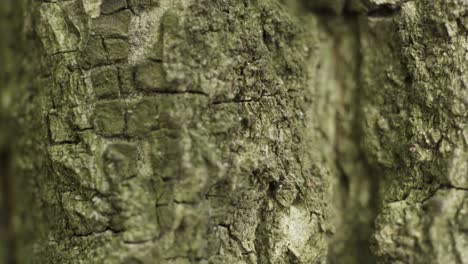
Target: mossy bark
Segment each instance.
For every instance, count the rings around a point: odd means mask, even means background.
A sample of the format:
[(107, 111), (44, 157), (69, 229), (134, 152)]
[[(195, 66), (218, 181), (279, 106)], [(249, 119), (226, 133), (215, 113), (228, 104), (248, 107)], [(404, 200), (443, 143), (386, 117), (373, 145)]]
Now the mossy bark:
[(8, 145), (11, 169), (1, 182), (13, 191), (1, 195), (15, 231), (15, 249), (7, 253), (9, 259), (18, 263), (244, 263), (273, 264), (316, 263), (468, 263), (468, 197), (468, 142), (467, 3), (460, 0), (354, 0), (344, 1), (198, 0), (95, 0), (39, 1), (12, 1), (22, 37), (16, 48), (2, 47), (1, 52), (16, 55), (14, 88), (1, 89), (11, 103), (1, 103), (14, 132)]
[(467, 27), (468, 2), (451, 0), (447, 1), (403, 1), (384, 17), (372, 17), (363, 22), (361, 40), (363, 52), (360, 77), (363, 90), (363, 103), (360, 116), (363, 142), (361, 146), (370, 165), (379, 175), (379, 213), (375, 222), (375, 230), (373, 238), (373, 250), (380, 262), (409, 263), (468, 263), (468, 238), (465, 227), (468, 222), (467, 200), (468, 180), (468, 114)]
[(282, 4), (268, 1), (75, 1), (38, 1), (23, 3), (33, 22), (25, 25), (35, 52), (34, 61), (36, 74), (28, 73), (32, 84), (27, 109), (22, 109), (21, 127), (26, 130), (17, 142), (20, 152), (15, 163), (18, 169), (17, 195), (25, 191), (25, 198), (15, 204), (17, 218), (17, 262), (22, 263), (302, 263), (326, 262), (327, 254), (327, 238), (330, 233), (329, 216), (333, 145), (334, 115), (332, 92), (326, 82), (330, 74), (321, 52), (318, 22), (313, 16), (297, 17)]

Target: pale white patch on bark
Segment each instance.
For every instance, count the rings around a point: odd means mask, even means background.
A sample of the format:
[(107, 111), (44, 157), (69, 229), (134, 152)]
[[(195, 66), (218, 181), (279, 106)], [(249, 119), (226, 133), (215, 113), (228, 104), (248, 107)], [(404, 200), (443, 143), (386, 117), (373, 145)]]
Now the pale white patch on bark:
[(383, 5), (394, 5), (396, 6), (404, 3), (405, 0), (372, 0), (369, 2), (373, 4), (374, 5), (378, 5), (376, 6)]
[(99, 17), (100, 13), (100, 7), (102, 3), (103, 0), (82, 0), (85, 11), (91, 18), (94, 18)]
[(467, 152), (460, 148), (456, 148), (453, 152), (451, 162), (449, 165), (448, 179), (453, 186), (461, 188), (468, 188), (468, 152)]
[(139, 62), (147, 58), (152, 49), (153, 45), (158, 41), (159, 37), (161, 19), (163, 15), (168, 9), (178, 7), (187, 7), (193, 0), (161, 0), (158, 7), (142, 12), (141, 14), (133, 17), (130, 24), (130, 41), (131, 47), (129, 57), (128, 59), (130, 64), (135, 65)]
[(70, 26), (67, 21), (70, 18), (68, 13), (66, 13), (61, 5), (57, 3), (45, 3), (40, 6), (39, 13), (39, 22), (37, 25), (37, 32), (45, 48), (49, 54), (55, 53), (72, 51), (77, 49), (80, 39), (75, 33), (70, 30)]
[(294, 205), (289, 208), (289, 213), (285, 215), (281, 220), (280, 225), (284, 233), (284, 240), (277, 244), (279, 247), (277, 249), (282, 251), (287, 250), (293, 254), (299, 259), (306, 262), (312, 257), (310, 252), (308, 252), (307, 248), (308, 242), (310, 238), (317, 229), (318, 225), (318, 221), (310, 215), (309, 211), (305, 208), (301, 206), (294, 206)]

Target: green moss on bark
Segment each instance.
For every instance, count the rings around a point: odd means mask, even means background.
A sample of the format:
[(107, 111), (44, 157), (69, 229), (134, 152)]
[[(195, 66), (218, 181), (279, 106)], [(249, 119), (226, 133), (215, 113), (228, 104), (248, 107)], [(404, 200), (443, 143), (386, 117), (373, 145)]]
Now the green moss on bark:
[[(319, 131), (322, 127), (326, 134), (333, 132), (333, 113), (327, 90), (314, 82), (314, 78), (322, 75), (322, 70), (313, 66), (321, 59), (317, 22), (312, 16), (297, 19), (290, 10), (276, 2), (262, 1), (249, 2), (217, 1), (141, 2), (103, 1), (98, 15), (91, 2), (82, 7), (75, 1), (36, 2), (28, 8), (32, 11), (38, 10), (36, 31), (40, 39), (37, 59), (47, 62), (40, 70), (43, 74), (33, 79), (37, 87), (32, 104), (42, 111), (26, 113), (42, 131), (32, 138), (25, 135), (19, 140), (43, 156), (28, 168), (34, 157), (27, 155), (18, 165), (24, 179), (34, 178), (32, 183), (24, 184), (38, 201), (34, 206), (26, 203), (18, 205), (20, 211), (30, 211), (31, 218), (18, 222), (22, 230), (35, 230), (35, 236), (27, 241), (21, 233), (21, 261), (39, 263), (68, 263), (91, 262), (122, 263), (298, 263), (325, 262), (327, 255), (330, 177), (333, 164), (329, 157), (332, 150), (327, 138)], [(330, 105), (324, 114), (315, 114), (323, 105)]]
[[(463, 136), (467, 119), (466, 112), (467, 102), (458, 98), (466, 98), (466, 30), (458, 21), (463, 18), (468, 6), (460, 1), (411, 1), (402, 4), (398, 13), (391, 17), (375, 17), (363, 21), (362, 33), (363, 59), (361, 75), (365, 93), (361, 119), (364, 141), (362, 146), (371, 165), (380, 172), (380, 200), (381, 212), (376, 221), (376, 232), (374, 238), (374, 250), (380, 262), (441, 263), (464, 263), (463, 253), (468, 247), (457, 226), (458, 220), (448, 212), (461, 210), (466, 202), (463, 194), (465, 186), (462, 179), (466, 179), (467, 145)], [(426, 209), (435, 199), (441, 204), (439, 209)], [(448, 214), (444, 217), (438, 216), (431, 210), (440, 210)], [(447, 224), (453, 222), (453, 227), (448, 231)]]
[[(460, 1), (317, 1), (308, 6), (317, 12), (341, 14), (333, 18), (296, 12), (275, 1), (164, 1), (73, 1), (31, 1), (17, 2), (24, 9), (25, 47), (30, 47), (29, 64), (23, 65), (28, 89), (22, 89), (24, 97), (11, 112), (22, 128), (14, 146), (20, 151), (15, 161), (16, 195), (25, 194), (15, 205), (19, 263), (292, 263), (361, 262), (375, 256), (380, 263), (428, 263), (434, 260), (441, 263), (464, 263), (466, 247), (467, 132), (466, 99), (466, 4)], [(352, 245), (367, 239), (373, 233), (372, 250)], [(374, 231), (369, 227), (378, 208)], [(361, 16), (349, 16), (349, 12), (362, 12)]]

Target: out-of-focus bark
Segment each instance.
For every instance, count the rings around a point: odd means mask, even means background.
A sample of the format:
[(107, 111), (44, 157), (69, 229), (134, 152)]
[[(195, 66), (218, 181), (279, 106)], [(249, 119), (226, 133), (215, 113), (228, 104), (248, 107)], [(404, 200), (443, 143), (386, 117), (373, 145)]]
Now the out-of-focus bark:
[(22, 21), (20, 17), (21, 11), (18, 6), (14, 1), (7, 0), (0, 3), (0, 32), (2, 32), (0, 44), (0, 263), (15, 263), (15, 258), (16, 244), (14, 230), (14, 221), (13, 210), (15, 197), (13, 196), (12, 186), (14, 179), (14, 175), (11, 161), (14, 159), (15, 152), (14, 144), (17, 128), (16, 115), (19, 104), (15, 104), (15, 100), (22, 91), (23, 84), (22, 79), (22, 63), (21, 59), (18, 55), (22, 53), (22, 41), (24, 38), (21, 33), (21, 27)]

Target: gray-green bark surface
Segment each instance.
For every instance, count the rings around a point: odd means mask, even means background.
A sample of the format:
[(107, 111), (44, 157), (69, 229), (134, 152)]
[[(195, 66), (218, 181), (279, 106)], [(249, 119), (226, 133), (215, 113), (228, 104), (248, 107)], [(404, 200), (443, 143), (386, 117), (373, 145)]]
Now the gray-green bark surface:
[[(34, 77), (33, 111), (25, 115), (26, 124), (36, 128), (35, 140), (26, 135), (20, 148), (26, 150), (20, 164), (26, 182), (18, 183), (18, 187), (28, 186), (35, 208), (30, 201), (17, 204), (18, 212), (29, 216), (19, 222), (18, 261), (40, 263), (290, 263), (323, 262), (327, 257), (328, 212), (333, 150), (326, 135), (333, 132), (333, 105), (326, 96), (328, 87), (319, 79), (327, 80), (327, 68), (315, 67), (320, 61), (317, 21), (312, 18), (302, 21), (277, 3), (222, 1), (164, 1), (141, 4), (122, 1), (106, 1), (99, 7), (77, 1), (36, 2), (29, 7), (35, 20), (33, 31), (38, 38), (39, 74)], [(310, 152), (311, 148), (320, 148), (320, 152)], [(327, 110), (320, 116), (312, 113)]]
[(361, 109), (361, 124), (364, 141), (362, 147), (369, 163), (379, 174), (379, 213), (375, 222), (374, 245), (373, 250), (380, 261), (400, 263), (468, 263), (468, 237), (466, 230), (468, 201), (466, 195), (468, 184), (467, 118), (468, 82), (467, 61), (468, 57), (467, 20), (468, 3), (464, 1), (410, 1), (402, 4), (392, 19), (372, 19), (364, 24), (361, 37), (363, 55), (361, 69), (364, 103)]
[(6, 256), (18, 263), (256, 263), (260, 264), (327, 263), (468, 263), (468, 119), (467, 115), (468, 95), (468, 2), (461, 0), (337, 0), (333, 1), (209, 0), (102, 0), (38, 1), (15, 1), (16, 23), (22, 24), (17, 45), (1, 46), (0, 53), (18, 57), (8, 70), (15, 79), (2, 90), (2, 120), (13, 124), (0, 135), (14, 151), (8, 158), (13, 162), (8, 174), (2, 175), (2, 190), (12, 189), (9, 195), (2, 191), (2, 211), (14, 223), (15, 237)]

